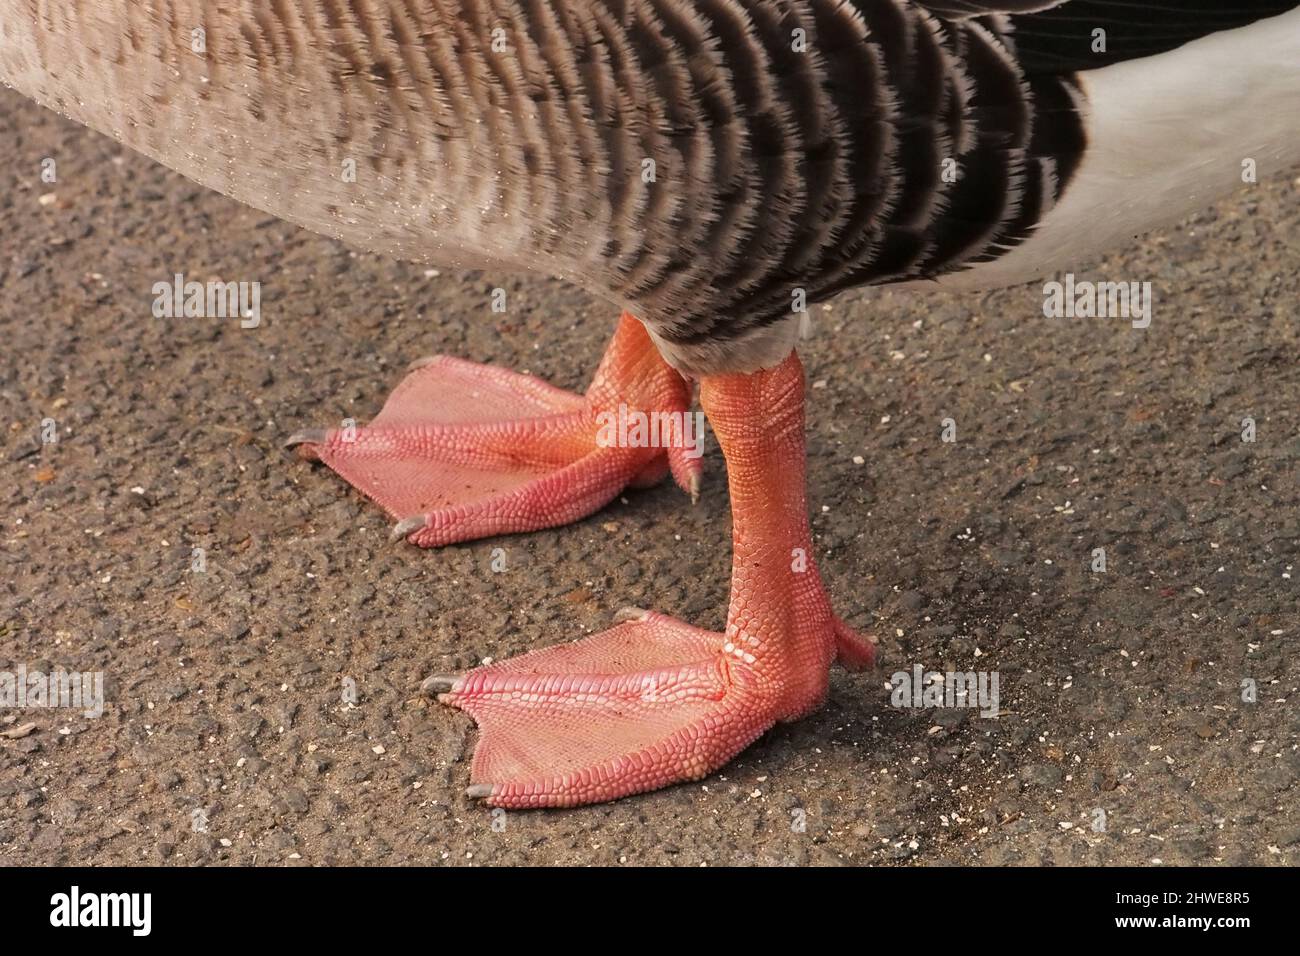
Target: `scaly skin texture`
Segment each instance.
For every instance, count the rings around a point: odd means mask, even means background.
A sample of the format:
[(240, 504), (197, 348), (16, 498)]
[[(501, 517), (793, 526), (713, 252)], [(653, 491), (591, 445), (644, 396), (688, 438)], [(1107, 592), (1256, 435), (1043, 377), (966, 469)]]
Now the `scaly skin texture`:
[(772, 371), (705, 378), (700, 398), (727, 460), (733, 515), (734, 555), (732, 589), (725, 634), (705, 631), (658, 613), (634, 611), (612, 629), (582, 640), (541, 650), (450, 678), (432, 678), (448, 689), (439, 699), (471, 714), (482, 733), (473, 760), (471, 793), (494, 805), (515, 808), (569, 806), (604, 801), (702, 777), (718, 769), (778, 721), (794, 720), (816, 709), (826, 697), (829, 665), (836, 659), (854, 669), (872, 665), (874, 645), (856, 635), (834, 615), (815, 566), (804, 493), (803, 370), (795, 354)]
[(394, 534), (426, 548), (499, 534), (532, 531), (572, 522), (598, 511), (626, 487), (655, 484), (671, 471), (678, 483), (694, 496), (698, 490), (702, 462), (680, 440), (666, 448), (602, 446), (601, 413), (617, 417), (621, 405), (631, 412), (689, 414), (692, 386), (661, 359), (640, 321), (625, 313), (585, 396), (574, 395), (530, 376), (440, 355), (423, 361), (393, 392), (378, 417), (367, 427), (333, 429), (308, 435), (300, 448), (305, 457), (320, 459), (400, 521)]

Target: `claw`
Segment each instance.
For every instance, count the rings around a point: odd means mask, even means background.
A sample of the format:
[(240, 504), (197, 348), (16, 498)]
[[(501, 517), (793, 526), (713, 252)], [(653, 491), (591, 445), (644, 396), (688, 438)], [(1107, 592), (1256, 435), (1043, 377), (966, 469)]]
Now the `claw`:
[(472, 799), (485, 799), (491, 796), (493, 789), (493, 785), (487, 784), (473, 784), (466, 789), (466, 796)]
[(409, 363), (407, 367), (407, 371), (414, 371), (424, 367), (432, 363), (441, 357), (437, 355), (429, 355), (414, 360)]
[(427, 525), (427, 517), (423, 515), (417, 515), (399, 521), (393, 528), (389, 539), (390, 543), (395, 543), (406, 538), (413, 533), (421, 529)]
[(282, 443), (282, 447), (291, 448), (297, 445), (306, 443), (311, 444), (323, 444), (327, 439), (329, 432), (325, 429), (305, 429), (295, 433)]
[(613, 619), (620, 623), (630, 621), (644, 621), (649, 615), (648, 610), (633, 606), (626, 606), (617, 611)]
[(421, 694), (428, 697), (434, 697), (439, 694), (450, 692), (459, 678), (457, 675), (439, 675), (431, 675), (423, 681), (420, 687)]

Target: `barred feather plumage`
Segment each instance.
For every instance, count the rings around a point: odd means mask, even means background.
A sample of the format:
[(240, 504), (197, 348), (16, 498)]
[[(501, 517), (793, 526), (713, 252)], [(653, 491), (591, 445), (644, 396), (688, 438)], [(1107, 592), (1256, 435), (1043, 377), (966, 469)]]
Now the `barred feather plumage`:
[[(0, 79), (225, 194), (349, 243), (405, 257), (473, 267), (544, 272), (568, 279), (642, 316), (670, 359), (691, 372), (741, 369), (778, 361), (790, 342), (797, 298), (812, 303), (851, 286), (933, 277), (997, 258), (1024, 241), (1065, 190), (1087, 147), (1075, 40), (1061, 40), (1061, 15), (1120, 24), (1142, 4), (1093, 0), (565, 0), (35, 0), (0, 0)], [(1217, 28), (1297, 5), (1275, 0), (1210, 11)]]

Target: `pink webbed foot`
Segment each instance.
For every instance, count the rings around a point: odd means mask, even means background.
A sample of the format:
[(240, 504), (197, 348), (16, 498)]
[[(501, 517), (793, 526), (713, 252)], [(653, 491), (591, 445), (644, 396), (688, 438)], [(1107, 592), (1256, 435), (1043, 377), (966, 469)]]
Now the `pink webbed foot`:
[(749, 694), (744, 674), (733, 674), (722, 650), (722, 636), (653, 612), (635, 612), (611, 629), (577, 642), (545, 648), (456, 677), (435, 677), (425, 682), (425, 690), (472, 716), (481, 729), (472, 764), (470, 793), (494, 805), (513, 808), (567, 806), (603, 801), (704, 776), (720, 766), (768, 729), (776, 718)]
[[(425, 681), (424, 691), (469, 714), (479, 724), (480, 736), (472, 762), (470, 795), (506, 808), (564, 807), (600, 802), (704, 777), (721, 767), (780, 720), (793, 718), (812, 708), (824, 692), (824, 685), (809, 698), (805, 689), (772, 687), (760, 665), (721, 634), (702, 630), (656, 612), (632, 611), (616, 627), (576, 642), (546, 648), (453, 677), (436, 676)], [(872, 645), (853, 635), (853, 642), (868, 650)]]
[(611, 629), (579, 641), (539, 650), (457, 676), (429, 678), (423, 689), (469, 714), (479, 724), (480, 738), (471, 766), (471, 795), (503, 807), (569, 806), (602, 801), (703, 777), (721, 767), (778, 721), (797, 719), (819, 706), (826, 694), (832, 661), (856, 670), (873, 664), (874, 643), (857, 635), (834, 615), (815, 566), (804, 498), (802, 368), (793, 356), (771, 372), (705, 380), (702, 398), (727, 459), (734, 518), (733, 581), (725, 634), (704, 631), (655, 612), (633, 612)]
[[(661, 359), (640, 322), (625, 313), (586, 395), (575, 395), (528, 375), (444, 356), (422, 361), (392, 393), (380, 414), (368, 426), (301, 433), (289, 440), (308, 458), (320, 459), (398, 520), (393, 536), (427, 547), (506, 533), (531, 531), (576, 521), (604, 507), (625, 488), (655, 484), (670, 472), (685, 491), (697, 496), (701, 471), (700, 435), (690, 432), (691, 385)], [(653, 433), (635, 430), (637, 413), (659, 417), (664, 426)]]

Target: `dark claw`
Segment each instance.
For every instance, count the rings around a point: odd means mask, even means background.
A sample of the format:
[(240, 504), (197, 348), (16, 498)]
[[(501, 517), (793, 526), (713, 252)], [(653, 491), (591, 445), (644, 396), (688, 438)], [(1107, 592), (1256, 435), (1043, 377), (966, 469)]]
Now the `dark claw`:
[(406, 539), (408, 536), (426, 526), (427, 522), (426, 516), (420, 515), (404, 519), (395, 525), (390, 535), (390, 542), (395, 542)]
[(324, 444), (328, 437), (328, 431), (324, 429), (307, 429), (296, 432), (283, 443), (283, 447), (290, 448), (300, 444)]
[(433, 697), (439, 694), (449, 693), (458, 679), (458, 675), (432, 675), (424, 680), (419, 688), (422, 695), (429, 697)]

